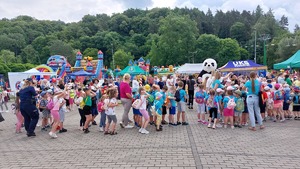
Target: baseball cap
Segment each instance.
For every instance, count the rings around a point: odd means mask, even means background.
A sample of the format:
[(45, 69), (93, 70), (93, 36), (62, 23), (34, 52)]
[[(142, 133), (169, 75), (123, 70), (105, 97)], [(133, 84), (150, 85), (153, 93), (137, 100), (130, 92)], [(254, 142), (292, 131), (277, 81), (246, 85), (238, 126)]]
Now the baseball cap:
[(276, 88), (274, 89), (278, 89), (282, 86), (278, 83), (276, 83), (274, 87)]
[(216, 92), (221, 93), (219, 92), (223, 92), (225, 91), (220, 88), (218, 88), (217, 87)]
[(237, 90), (233, 92), (238, 95), (242, 95), (242, 92), (240, 90)]
[(48, 92), (44, 91), (40, 94), (42, 98), (43, 97), (47, 94), (47, 93)]
[(267, 91), (271, 89), (270, 88), (269, 86), (265, 86), (264, 89), (265, 90)]
[(228, 91), (233, 90), (235, 89), (231, 86), (228, 86), (227, 89)]

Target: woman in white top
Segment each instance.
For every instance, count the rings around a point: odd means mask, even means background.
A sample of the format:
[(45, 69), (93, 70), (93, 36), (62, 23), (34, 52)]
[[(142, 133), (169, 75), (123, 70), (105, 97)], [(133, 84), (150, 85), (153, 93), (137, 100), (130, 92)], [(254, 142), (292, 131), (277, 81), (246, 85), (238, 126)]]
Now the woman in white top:
[(139, 82), (137, 80), (137, 76), (135, 76), (132, 82), (132, 92), (138, 92), (139, 86)]
[(0, 100), (1, 104), (0, 102), (1, 112), (4, 112), (3, 105), (3, 103), (6, 109), (6, 112), (8, 112), (8, 108), (7, 104), (8, 100), (8, 93), (5, 88), (4, 86), (4, 89), (0, 95)]

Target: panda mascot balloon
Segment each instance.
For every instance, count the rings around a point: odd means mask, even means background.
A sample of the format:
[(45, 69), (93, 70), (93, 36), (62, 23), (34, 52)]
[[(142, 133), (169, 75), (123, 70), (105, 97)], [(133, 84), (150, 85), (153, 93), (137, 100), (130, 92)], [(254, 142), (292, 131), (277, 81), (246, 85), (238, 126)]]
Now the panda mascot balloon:
[(198, 77), (201, 77), (202, 79), (203, 82), (207, 77), (210, 79), (212, 78), (212, 72), (214, 72), (217, 68), (217, 62), (213, 59), (210, 58), (206, 59), (203, 63), (203, 68)]

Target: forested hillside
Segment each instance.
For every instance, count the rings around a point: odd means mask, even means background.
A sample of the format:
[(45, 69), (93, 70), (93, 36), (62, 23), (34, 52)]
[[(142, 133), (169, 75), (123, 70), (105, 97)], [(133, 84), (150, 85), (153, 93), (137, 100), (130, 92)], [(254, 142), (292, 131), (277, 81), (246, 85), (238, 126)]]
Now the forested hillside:
[(295, 25), (295, 33), (290, 33), (287, 28), (288, 24), (288, 18), (284, 16), (279, 20), (275, 20), (272, 10), (264, 11), (258, 6), (255, 11), (238, 11), (234, 10), (226, 12), (219, 10), (213, 14), (210, 10), (206, 13), (197, 9), (179, 8), (172, 9), (166, 8), (157, 8), (149, 10), (129, 9), (123, 12), (109, 16), (105, 14), (89, 15), (84, 16), (81, 21), (74, 23), (65, 23), (61, 21), (56, 21), (38, 20), (29, 16), (20, 16), (10, 20), (3, 18), (0, 22), (0, 58), (2, 61), (0, 64), (0, 73), (5, 73), (8, 71), (23, 71), (35, 65), (44, 64), (50, 55), (58, 54), (66, 56), (70, 63), (73, 65), (75, 60), (75, 53), (79, 50), (86, 56), (92, 56), (96, 58), (98, 49), (104, 52), (104, 62), (106, 66), (111, 66), (112, 55), (114, 55), (116, 64), (123, 68), (128, 63), (123, 61), (132, 58), (136, 59), (142, 56), (151, 59), (151, 65), (157, 65), (182, 64), (188, 62), (201, 62), (208, 57), (216, 58), (220, 67), (229, 60), (250, 59), (254, 59), (254, 32), (257, 31), (257, 61), (262, 64), (263, 58), (263, 42), (261, 37), (266, 33), (270, 38), (267, 42), (268, 67), (272, 68), (273, 63), (281, 61), (287, 58), (300, 47), (300, 39), (299, 26)]

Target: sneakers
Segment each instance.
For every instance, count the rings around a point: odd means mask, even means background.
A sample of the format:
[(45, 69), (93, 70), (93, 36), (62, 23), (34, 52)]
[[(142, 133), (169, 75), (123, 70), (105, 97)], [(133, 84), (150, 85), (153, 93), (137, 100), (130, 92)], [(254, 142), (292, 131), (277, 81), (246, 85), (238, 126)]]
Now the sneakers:
[(224, 125), (225, 130), (227, 127), (227, 125)]
[(186, 122), (182, 122), (182, 125), (190, 125)]
[(96, 121), (94, 121), (93, 120), (92, 125), (97, 125)]
[(27, 133), (27, 136), (30, 137), (35, 137), (37, 135), (34, 133)]
[(163, 125), (169, 124), (164, 120), (160, 123)]
[(206, 121), (202, 121), (203, 126), (204, 125), (208, 125), (209, 123)]
[(58, 132), (61, 133), (67, 132), (67, 129), (63, 128)]
[(128, 129), (130, 129), (134, 127), (135, 126), (132, 126), (128, 124), (128, 125), (123, 128)]
[(55, 133), (51, 132), (49, 132), (49, 136), (52, 138), (57, 138), (57, 135)]
[(42, 127), (41, 130), (42, 132), (47, 131), (46, 127)]
[(216, 129), (216, 125), (214, 124), (212, 127), (212, 129)]
[(84, 133), (86, 134), (90, 132), (88, 128), (87, 129), (83, 129)]
[(219, 124), (216, 124), (217, 129), (218, 128), (222, 128), (223, 126), (222, 125), (218, 123)]
[(99, 130), (101, 132), (105, 131), (104, 130), (103, 127), (100, 127)]
[(232, 126), (231, 125), (231, 129), (234, 129), (236, 127)]
[(211, 123), (209, 123), (207, 127), (210, 128), (211, 128)]
[(280, 119), (280, 122), (284, 122), (285, 120), (285, 119), (284, 117), (281, 121)]
[(203, 123), (203, 121), (199, 119), (198, 121), (199, 123)]
[(122, 122), (120, 122), (121, 129), (122, 128), (124, 128), (124, 126)]
[(143, 128), (140, 128), (138, 131), (140, 134), (143, 130)]
[(177, 125), (181, 125), (181, 121), (180, 123), (178, 120)]
[(147, 129), (142, 129), (141, 132), (143, 134), (149, 134), (149, 131), (145, 130)]

